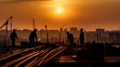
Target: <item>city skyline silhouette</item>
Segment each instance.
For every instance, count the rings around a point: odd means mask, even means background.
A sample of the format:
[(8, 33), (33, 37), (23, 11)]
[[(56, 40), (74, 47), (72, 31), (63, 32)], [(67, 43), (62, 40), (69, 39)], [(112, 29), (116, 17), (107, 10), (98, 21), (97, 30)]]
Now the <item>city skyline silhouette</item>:
[(65, 67), (116, 67), (120, 67), (120, 17), (120, 8), (120, 1), (118, 0), (0, 0), (0, 67)]
[(60, 27), (64, 27), (69, 28), (73, 26), (80, 28), (83, 28), (88, 31), (89, 30), (94, 30), (97, 28), (103, 28), (107, 30), (115, 30), (119, 28), (120, 26), (119, 22), (120, 22), (119, 17), (120, 15), (119, 13), (120, 9), (119, 11), (120, 4), (119, 6), (120, 1), (116, 0), (104, 0), (106, 1), (100, 0), (95, 1), (93, 0), (89, 1), (79, 0), (70, 1), (70, 0), (63, 1), (59, 0), (53, 0), (49, 1), (39, 0), (34, 1), (32, 0), (21, 1), (13, 0), (8, 0), (11, 2), (4, 2), (1, 0), (0, 3), (0, 10), (1, 8), (0, 15), (0, 24), (4, 23), (9, 16), (13, 16), (12, 23), (13, 21), (13, 28), (21, 29), (25, 29), (25, 28), (33, 30), (32, 29), (32, 23), (34, 18), (36, 24), (36, 28), (40, 29), (45, 26), (43, 25), (48, 25), (48, 28), (51, 29), (59, 29)]

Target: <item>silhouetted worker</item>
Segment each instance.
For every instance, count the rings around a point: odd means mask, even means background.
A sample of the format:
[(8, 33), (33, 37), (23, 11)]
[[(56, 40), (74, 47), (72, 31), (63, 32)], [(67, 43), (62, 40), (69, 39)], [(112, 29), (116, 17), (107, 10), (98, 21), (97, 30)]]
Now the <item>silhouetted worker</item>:
[(81, 28), (80, 31), (80, 35), (79, 39), (80, 41), (80, 45), (83, 45), (84, 43), (84, 35), (83, 28)]
[(16, 32), (16, 29), (13, 29), (13, 32), (10, 34), (10, 38), (12, 42), (12, 47), (15, 47), (15, 39), (18, 39)]
[(36, 34), (37, 30), (38, 29), (33, 29), (35, 30), (31, 32), (29, 36), (29, 42), (30, 46), (34, 46), (37, 42), (37, 32)]
[(70, 44), (71, 47), (75, 47), (72, 45), (74, 45), (74, 41), (73, 34), (72, 34), (68, 32), (67, 33), (67, 39)]

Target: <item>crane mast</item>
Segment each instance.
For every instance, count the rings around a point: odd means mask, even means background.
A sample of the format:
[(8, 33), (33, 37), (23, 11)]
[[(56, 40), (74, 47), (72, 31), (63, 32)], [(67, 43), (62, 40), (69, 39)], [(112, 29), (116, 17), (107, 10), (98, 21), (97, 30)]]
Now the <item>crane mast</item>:
[[(5, 23), (3, 23), (0, 27), (1, 30), (5, 25), (6, 27), (6, 32), (4, 41), (4, 45), (5, 47), (8, 43), (8, 24), (10, 20), (12, 20), (13, 17), (12, 16), (8, 18)], [(12, 25), (11, 28), (12, 30)]]

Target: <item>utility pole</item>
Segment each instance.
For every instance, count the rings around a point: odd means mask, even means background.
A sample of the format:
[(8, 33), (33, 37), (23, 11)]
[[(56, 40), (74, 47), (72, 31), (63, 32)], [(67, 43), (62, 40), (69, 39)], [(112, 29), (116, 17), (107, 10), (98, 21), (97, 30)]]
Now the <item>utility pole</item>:
[(60, 28), (59, 35), (59, 42), (61, 42), (61, 38), (62, 32), (62, 28)]
[(42, 41), (42, 31), (40, 31), (41, 43)]
[(47, 40), (47, 44), (49, 42), (48, 37), (48, 32), (47, 25), (45, 25), (46, 33), (47, 39), (46, 37)]

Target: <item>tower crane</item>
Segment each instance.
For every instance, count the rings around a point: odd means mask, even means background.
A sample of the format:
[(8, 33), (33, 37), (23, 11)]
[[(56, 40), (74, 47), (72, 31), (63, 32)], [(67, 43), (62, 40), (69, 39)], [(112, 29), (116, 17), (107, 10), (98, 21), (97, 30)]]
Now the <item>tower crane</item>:
[(0, 27), (1, 30), (5, 25), (6, 27), (6, 32), (5, 39), (4, 46), (6, 46), (8, 42), (7, 39), (8, 41), (8, 24), (10, 20), (12, 20), (13, 17), (12, 16), (8, 18), (5, 23), (3, 23)]

